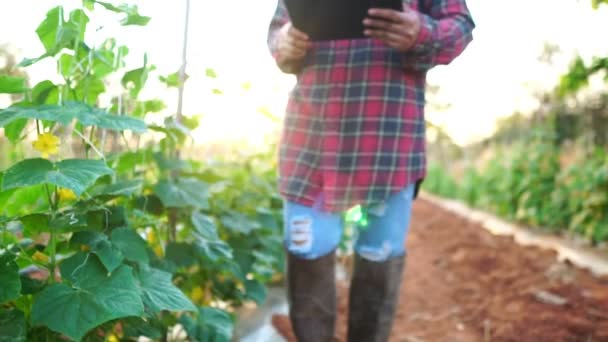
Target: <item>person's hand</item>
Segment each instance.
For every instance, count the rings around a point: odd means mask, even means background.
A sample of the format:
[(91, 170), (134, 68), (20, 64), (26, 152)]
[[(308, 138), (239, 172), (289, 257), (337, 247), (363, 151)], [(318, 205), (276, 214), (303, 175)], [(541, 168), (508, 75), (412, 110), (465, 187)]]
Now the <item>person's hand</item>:
[(417, 12), (406, 7), (403, 12), (390, 9), (383, 9), (375, 8), (368, 10), (369, 17), (365, 18), (363, 22), (365, 27), (364, 34), (369, 37), (376, 38), (382, 41), (387, 45), (400, 51), (404, 52), (410, 49), (415, 43), (419, 35), (421, 23)]
[(280, 30), (278, 40), (278, 50), (280, 58), (284, 61), (296, 61), (303, 58), (311, 47), (311, 42), (308, 35), (297, 29), (290, 23), (286, 23)]

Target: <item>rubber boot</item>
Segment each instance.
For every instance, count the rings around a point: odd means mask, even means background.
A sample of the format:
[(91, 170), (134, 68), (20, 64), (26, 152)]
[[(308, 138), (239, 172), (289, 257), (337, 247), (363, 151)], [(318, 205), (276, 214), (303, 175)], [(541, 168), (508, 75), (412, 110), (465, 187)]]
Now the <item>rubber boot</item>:
[(349, 297), (348, 342), (386, 342), (389, 338), (398, 301), (403, 271), (406, 257), (395, 257), (383, 262), (373, 262), (356, 255)]
[(316, 260), (305, 260), (288, 253), (287, 287), (290, 312), (290, 318), (294, 332), (299, 342), (328, 342), (334, 340), (336, 313), (335, 261), (335, 251)]

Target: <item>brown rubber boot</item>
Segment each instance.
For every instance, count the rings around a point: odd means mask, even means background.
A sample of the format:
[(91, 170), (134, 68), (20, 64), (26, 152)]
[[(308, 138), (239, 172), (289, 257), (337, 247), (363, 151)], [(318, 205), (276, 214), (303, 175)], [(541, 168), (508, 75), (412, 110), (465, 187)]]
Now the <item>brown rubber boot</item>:
[(386, 342), (389, 338), (398, 301), (403, 271), (406, 257), (395, 257), (383, 262), (375, 262), (364, 259), (356, 255), (353, 275), (351, 283), (349, 301), (348, 342)]
[(287, 252), (288, 269), (287, 274), (287, 287), (290, 311), (290, 318), (294, 332), (299, 342), (328, 342), (333, 341), (335, 328), (336, 312), (335, 262), (335, 251), (318, 259), (310, 260), (301, 259)]

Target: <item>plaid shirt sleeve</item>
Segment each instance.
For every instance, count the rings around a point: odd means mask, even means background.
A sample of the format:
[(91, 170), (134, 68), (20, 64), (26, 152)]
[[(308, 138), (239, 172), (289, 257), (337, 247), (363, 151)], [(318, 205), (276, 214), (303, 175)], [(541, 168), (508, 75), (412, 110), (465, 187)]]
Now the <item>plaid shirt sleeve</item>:
[(473, 39), (472, 32), (475, 26), (474, 22), (468, 9), (465, 0), (422, 0), (419, 12), (421, 27), (419, 35), (413, 48), (405, 53), (403, 59), (404, 66), (408, 69), (422, 72), (427, 71), (437, 65), (448, 64), (463, 52), (465, 48)]
[(281, 71), (291, 74), (295, 74), (299, 72), (301, 68), (301, 61), (288, 61), (281, 58), (278, 47), (278, 38), (279, 32), (284, 25), (290, 21), (290, 19), (285, 5), (283, 0), (278, 0), (277, 7), (271, 21), (268, 32), (267, 39), (268, 48), (277, 65)]

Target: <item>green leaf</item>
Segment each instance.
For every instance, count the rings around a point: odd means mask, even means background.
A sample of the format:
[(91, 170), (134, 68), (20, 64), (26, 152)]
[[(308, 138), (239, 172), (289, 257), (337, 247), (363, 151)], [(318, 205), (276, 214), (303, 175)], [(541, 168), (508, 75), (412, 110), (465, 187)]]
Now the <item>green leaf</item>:
[[(159, 79), (161, 82), (165, 83), (166, 86), (172, 88), (178, 88), (180, 85), (180, 71), (178, 71), (174, 73), (166, 76), (160, 76)], [(186, 73), (184, 76), (184, 81), (186, 81), (189, 77)]]
[(134, 230), (129, 228), (119, 228), (112, 231), (111, 238), (112, 243), (120, 250), (127, 260), (143, 263), (149, 263), (146, 241)]
[(123, 26), (132, 25), (136, 25), (143, 26), (147, 25), (150, 20), (150, 17), (143, 16), (138, 13), (138, 7), (135, 5), (122, 4), (118, 6), (115, 6), (107, 2), (95, 1), (99, 4), (104, 7), (108, 10), (118, 13), (123, 13), (128, 15), (120, 21)]
[(112, 243), (105, 234), (91, 231), (76, 232), (70, 240), (70, 244), (75, 244), (88, 246), (90, 248), (90, 252), (96, 255), (102, 263), (106, 270), (110, 273), (117, 269), (122, 264), (124, 257), (120, 250)]
[(60, 26), (60, 22), (62, 25), (64, 21), (63, 14), (63, 7), (59, 6), (52, 9), (47, 12), (46, 18), (38, 27), (36, 31), (38, 35), (40, 40), (44, 46), (47, 51), (52, 50), (55, 46), (57, 41), (58, 33), (58, 29)]
[(124, 88), (130, 91), (132, 97), (137, 98), (139, 94), (145, 85), (147, 81), (150, 70), (151, 71), (155, 68), (151, 67), (147, 67), (147, 61), (144, 61), (144, 66), (141, 68), (131, 70), (125, 73), (121, 81)]
[(195, 235), (196, 241), (195, 246), (198, 253), (204, 257), (214, 261), (223, 258), (232, 259), (232, 249), (223, 241), (219, 237), (217, 233), (217, 229), (211, 218), (198, 212), (194, 212), (191, 217), (191, 221), (195, 229)]
[(15, 261), (14, 255), (4, 254), (0, 256), (0, 305), (16, 299), (20, 296), (21, 287), (21, 283), (19, 275), (19, 268)]
[(244, 285), (246, 290), (246, 297), (254, 301), (259, 305), (263, 304), (266, 299), (266, 290), (265, 286), (261, 282), (254, 280), (246, 280)]
[(272, 211), (264, 207), (260, 207), (258, 208), (257, 209), (257, 220), (261, 227), (262, 227), (275, 231), (279, 231), (280, 227), (275, 216)]
[(84, 126), (94, 126), (111, 130), (118, 131), (131, 130), (140, 133), (146, 131), (146, 124), (140, 119), (122, 115), (113, 115), (101, 109), (95, 108), (84, 103), (72, 102), (67, 102), (64, 106), (54, 105), (41, 105), (33, 107), (15, 107), (15, 106), (0, 110), (0, 127), (3, 127), (16, 120), (23, 119), (36, 119), (59, 123), (65, 126), (70, 125), (75, 119)]
[(207, 77), (212, 78), (217, 78), (217, 74), (214, 69), (208, 68), (207, 68), (205, 72)]
[(167, 246), (165, 252), (165, 258), (170, 261), (174, 263), (178, 267), (189, 267), (195, 265), (197, 262), (197, 255), (193, 248), (194, 247), (190, 244), (182, 242), (170, 242)]
[(215, 241), (205, 240), (198, 237), (196, 244), (195, 243), (196, 250), (199, 254), (201, 256), (215, 262), (215, 261), (223, 259), (229, 259), (233, 258), (233, 250), (227, 243), (220, 239)]
[(48, 55), (53, 56), (64, 48), (73, 49), (77, 41), (83, 42), (86, 29), (89, 19), (81, 9), (77, 9), (71, 12), (69, 20), (66, 22), (64, 18), (64, 10), (62, 6), (58, 6), (48, 11), (45, 19), (38, 27), (36, 31)]
[(61, 268), (62, 274), (70, 273), (73, 284), (69, 286), (63, 283), (51, 285), (39, 294), (32, 310), (31, 320), (33, 325), (42, 325), (76, 340), (80, 340), (88, 331), (106, 322), (125, 317), (142, 315), (144, 307), (133, 275), (133, 271), (130, 267), (123, 265), (109, 276), (101, 263), (89, 254), (76, 269), (66, 273), (62, 262)]
[(128, 318), (121, 320), (123, 326), (124, 332), (124, 336), (123, 338), (129, 341), (133, 340), (137, 341), (141, 337), (147, 337), (155, 341), (160, 341), (162, 336), (162, 331), (165, 326), (161, 321), (154, 317), (144, 319), (137, 317), (138, 318)]
[(107, 219), (106, 227), (112, 229), (124, 227), (130, 226), (129, 225), (127, 209), (123, 206), (113, 206), (107, 208), (110, 209), (110, 213)]
[(78, 35), (79, 42), (85, 41), (84, 40), (87, 25), (90, 21), (88, 17), (85, 12), (81, 9), (75, 9), (70, 13), (70, 17), (69, 21), (66, 26), (68, 26), (74, 29), (74, 30)]
[(209, 195), (208, 190), (208, 185), (196, 179), (190, 178), (181, 178), (173, 182), (167, 181), (162, 181), (157, 184), (154, 189), (155, 193), (160, 199), (165, 207), (185, 208), (189, 207), (205, 209), (209, 207), (208, 200)]
[[(78, 282), (78, 271), (82, 269), (84, 265), (88, 263), (90, 259), (95, 259), (99, 263), (100, 263), (99, 259), (95, 258), (91, 253), (85, 252), (77, 252), (69, 257), (62, 261), (60, 265), (61, 277), (63, 281), (71, 282), (73, 283)], [(75, 241), (69, 241), (73, 245), (79, 244)], [(105, 268), (102, 264), (103, 269), (106, 274)]]
[(143, 181), (138, 179), (133, 180), (121, 181), (115, 183), (101, 186), (93, 188), (91, 192), (93, 196), (109, 196), (113, 197), (124, 196), (130, 196), (140, 191), (143, 185)]
[[(32, 187), (12, 189), (7, 191), (0, 192), (0, 211), (2, 211), (9, 216), (19, 216), (39, 209), (48, 207), (44, 198), (45, 198), (44, 190), (42, 186), (36, 186)], [(0, 183), (2, 183), (2, 177), (0, 177)]]
[(70, 73), (75, 57), (72, 55), (67, 53), (63, 53), (59, 58), (57, 62), (58, 66), (58, 68), (63, 76), (67, 79), (70, 75)]
[(20, 277), (21, 283), (22, 285), (21, 294), (25, 295), (30, 294), (36, 294), (43, 290), (46, 285), (44, 281), (31, 278), (26, 274), (22, 274)]
[[(49, 228), (56, 232), (63, 233), (79, 232), (85, 230), (99, 229), (102, 227), (101, 220), (93, 221), (94, 216), (93, 212), (85, 212), (78, 210), (69, 210), (61, 213), (49, 221)], [(102, 215), (106, 217), (105, 211)]]
[(159, 76), (159, 80), (164, 83), (168, 87), (172, 87), (176, 88), (179, 87), (179, 71), (164, 77), (166, 76)]
[(227, 342), (231, 341), (233, 333), (233, 326), (234, 324), (230, 314), (222, 310), (208, 307), (199, 308), (197, 320), (185, 315), (181, 317), (179, 321), (184, 327), (191, 340), (199, 341)]
[(16, 164), (6, 171), (1, 189), (5, 190), (42, 184), (50, 184), (69, 189), (79, 196), (100, 177), (104, 175), (109, 175), (113, 173), (102, 160), (92, 160), (70, 159), (61, 161), (57, 163), (53, 163), (45, 159), (37, 158), (35, 159), (26, 159)]
[(121, 54), (127, 52), (121, 51), (122, 46), (115, 50), (116, 43), (114, 39), (108, 38), (102, 45), (102, 49), (95, 50), (93, 53), (92, 65), (92, 71), (96, 78), (101, 80), (103, 79), (117, 69), (124, 66), (123, 59), (125, 55)]
[(49, 223), (50, 219), (47, 214), (35, 213), (37, 214), (31, 214), (24, 216), (20, 217), (19, 220), (22, 224), (24, 229), (24, 233), (28, 236), (34, 236), (41, 233), (49, 232)]
[(16, 66), (21, 67), (28, 67), (46, 58), (52, 56), (47, 53), (44, 54), (36, 58), (25, 58)]
[(124, 26), (134, 25), (139, 26), (144, 26), (148, 24), (151, 19), (150, 17), (137, 14), (132, 14), (134, 15), (129, 15), (125, 18), (121, 20), (121, 24)]
[(17, 190), (1, 191), (1, 186), (3, 178), (3, 172), (0, 172), (0, 215), (5, 214), (3, 215), (7, 215), (8, 208), (7, 207), (8, 202), (10, 202), (12, 196), (16, 191)]
[[(158, 152), (153, 155), (154, 160), (158, 166), (161, 171), (166, 171), (177, 170), (184, 171), (188, 169), (190, 165), (187, 161), (179, 159), (166, 158), (162, 153)], [(172, 136), (174, 135), (169, 135), (172, 130), (168, 130), (164, 128), (158, 129), (159, 127), (150, 126), (150, 130), (161, 131), (164, 133), (168, 133), (168, 137)]]
[(165, 208), (159, 198), (155, 195), (148, 195), (144, 196), (140, 196), (135, 199), (133, 205), (136, 208), (147, 214), (159, 216), (163, 215), (165, 212)]
[(35, 85), (32, 91), (32, 103), (37, 105), (50, 104), (57, 104), (58, 100), (58, 87), (49, 80), (45, 80)]
[(250, 234), (254, 230), (261, 228), (260, 224), (257, 222), (252, 220), (245, 215), (237, 211), (233, 211), (228, 214), (221, 217), (221, 221), (223, 226), (234, 232), (245, 234)]
[[(99, 96), (106, 91), (105, 84), (103, 80), (96, 78), (92, 79), (88, 78), (90, 79), (86, 79), (75, 88), (74, 91), (78, 100), (81, 100), (88, 104), (96, 104)], [(111, 116), (116, 116), (115, 114)]]
[(4, 132), (7, 138), (13, 143), (15, 143), (21, 140), (21, 135), (28, 123), (28, 119), (20, 119), (12, 122), (4, 127)]
[(191, 217), (191, 221), (195, 229), (195, 232), (201, 237), (205, 239), (214, 241), (219, 239), (216, 226), (212, 218), (199, 212), (194, 212)]
[(209, 184), (215, 184), (219, 183), (221, 184), (225, 184), (227, 177), (225, 174), (221, 174), (218, 170), (210, 169), (211, 168), (200, 171), (198, 174), (193, 175), (197, 178)]
[(95, 0), (83, 0), (83, 6), (87, 9), (91, 11), (95, 10), (94, 9)]
[(185, 117), (187, 116), (182, 117), (182, 125), (189, 129), (190, 131), (194, 130), (199, 127), (200, 123), (200, 116), (196, 115), (197, 116)]
[(25, 316), (23, 312), (18, 310), (6, 310), (0, 309), (0, 342), (25, 342), (27, 335), (27, 330)]
[(146, 100), (148, 101), (138, 102), (135, 106), (135, 108), (132, 115), (136, 117), (143, 117), (149, 113), (158, 113), (165, 109), (166, 107), (165, 103), (161, 100)]
[[(190, 133), (191, 132), (184, 133), (183, 130), (177, 127), (171, 127), (151, 125), (148, 128), (152, 131), (164, 133), (169, 140), (174, 144), (183, 144)], [(155, 154), (155, 156), (160, 168), (163, 170), (179, 169), (183, 168), (183, 165), (187, 165), (186, 161), (174, 160), (170, 160), (166, 158), (159, 153)], [(158, 158), (159, 155), (163, 158)]]
[(21, 77), (14, 77), (6, 75), (0, 75), (0, 93), (11, 94), (16, 94), (25, 92), (27, 89), (25, 79)]
[(117, 173), (122, 174), (129, 173), (136, 169), (139, 165), (144, 166), (152, 160), (152, 154), (150, 150), (145, 149), (134, 152), (126, 152), (119, 155), (114, 161), (113, 166)]
[(143, 300), (145, 307), (153, 313), (157, 314), (164, 310), (173, 311), (196, 311), (196, 307), (191, 302), (172, 282), (172, 275), (169, 273), (140, 264), (140, 268), (138, 273), (140, 282), (140, 288), (143, 294)]

